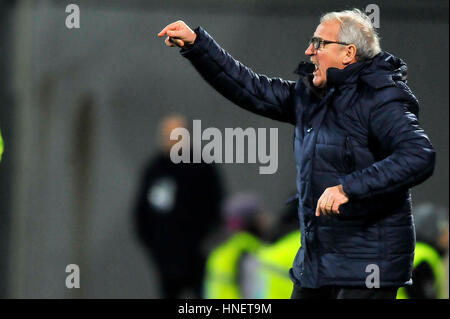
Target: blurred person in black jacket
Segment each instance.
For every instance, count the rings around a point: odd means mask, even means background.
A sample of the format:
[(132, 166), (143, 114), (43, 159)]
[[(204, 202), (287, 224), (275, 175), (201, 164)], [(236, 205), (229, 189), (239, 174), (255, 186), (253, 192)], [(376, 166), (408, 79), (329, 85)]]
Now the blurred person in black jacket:
[(184, 116), (172, 115), (163, 119), (159, 128), (161, 149), (149, 162), (145, 169), (138, 193), (138, 197), (135, 209), (135, 219), (139, 238), (155, 263), (159, 272), (163, 298), (179, 298), (187, 295), (194, 298), (200, 298), (205, 264), (205, 257), (202, 249), (206, 236), (212, 232), (218, 226), (220, 201), (222, 197), (222, 183), (216, 168), (213, 164), (198, 163), (172, 163), (170, 156), (170, 149), (177, 141), (171, 141), (169, 137), (172, 130), (178, 127), (188, 128)]

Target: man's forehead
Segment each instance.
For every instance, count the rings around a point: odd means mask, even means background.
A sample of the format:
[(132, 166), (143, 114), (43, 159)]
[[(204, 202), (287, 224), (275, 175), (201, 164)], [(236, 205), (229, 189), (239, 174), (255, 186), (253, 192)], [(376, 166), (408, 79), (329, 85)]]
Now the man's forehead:
[(318, 25), (314, 33), (314, 36), (317, 37), (328, 40), (337, 40), (338, 32), (339, 34), (340, 25), (339, 21), (335, 20), (331, 20), (333, 21), (325, 21)]

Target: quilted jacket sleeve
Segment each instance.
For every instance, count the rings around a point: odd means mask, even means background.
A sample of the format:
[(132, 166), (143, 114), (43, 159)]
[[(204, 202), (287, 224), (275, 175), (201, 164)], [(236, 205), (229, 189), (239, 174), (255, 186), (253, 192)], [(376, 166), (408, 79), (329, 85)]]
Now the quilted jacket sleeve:
[(195, 29), (197, 36), (195, 43), (190, 47), (181, 49), (181, 53), (184, 57), (188, 58), (204, 79), (225, 97), (241, 107), (252, 112), (266, 117), (284, 122), (295, 124), (295, 118), (291, 96), (291, 92), (294, 88), (295, 82), (287, 81), (277, 78), (270, 78), (266, 76), (257, 74), (237, 61), (218, 45), (207, 32), (200, 27)]
[(417, 116), (408, 109), (408, 102), (396, 100), (384, 103), (374, 108), (371, 113), (369, 121), (371, 134), (389, 155), (383, 159), (362, 170), (356, 171), (340, 179), (345, 193), (352, 199), (365, 199), (377, 195), (384, 195), (408, 189), (422, 182), (433, 174), (435, 163), (435, 152), (432, 145), (424, 132), (419, 126)]

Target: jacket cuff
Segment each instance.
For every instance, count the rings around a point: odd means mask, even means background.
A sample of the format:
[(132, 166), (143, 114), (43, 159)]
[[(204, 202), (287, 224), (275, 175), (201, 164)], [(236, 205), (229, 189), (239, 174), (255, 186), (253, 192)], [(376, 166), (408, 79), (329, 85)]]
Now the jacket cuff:
[(339, 178), (339, 181), (342, 186), (344, 192), (347, 196), (350, 199), (354, 199), (358, 198), (360, 193), (354, 186), (354, 180), (351, 175), (347, 175)]
[(188, 58), (196, 55), (203, 51), (203, 48), (208, 37), (210, 37), (207, 33), (203, 28), (199, 26), (199, 27), (195, 28), (194, 31), (195, 32), (197, 36), (193, 44), (188, 46), (185, 46), (180, 49), (180, 53), (183, 57)]

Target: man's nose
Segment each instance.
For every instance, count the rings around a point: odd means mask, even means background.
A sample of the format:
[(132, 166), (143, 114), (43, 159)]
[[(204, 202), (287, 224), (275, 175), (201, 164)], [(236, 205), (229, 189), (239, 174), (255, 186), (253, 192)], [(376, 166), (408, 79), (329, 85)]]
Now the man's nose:
[(312, 42), (307, 48), (305, 51), (305, 55), (310, 56), (315, 54), (313, 47), (313, 46)]

